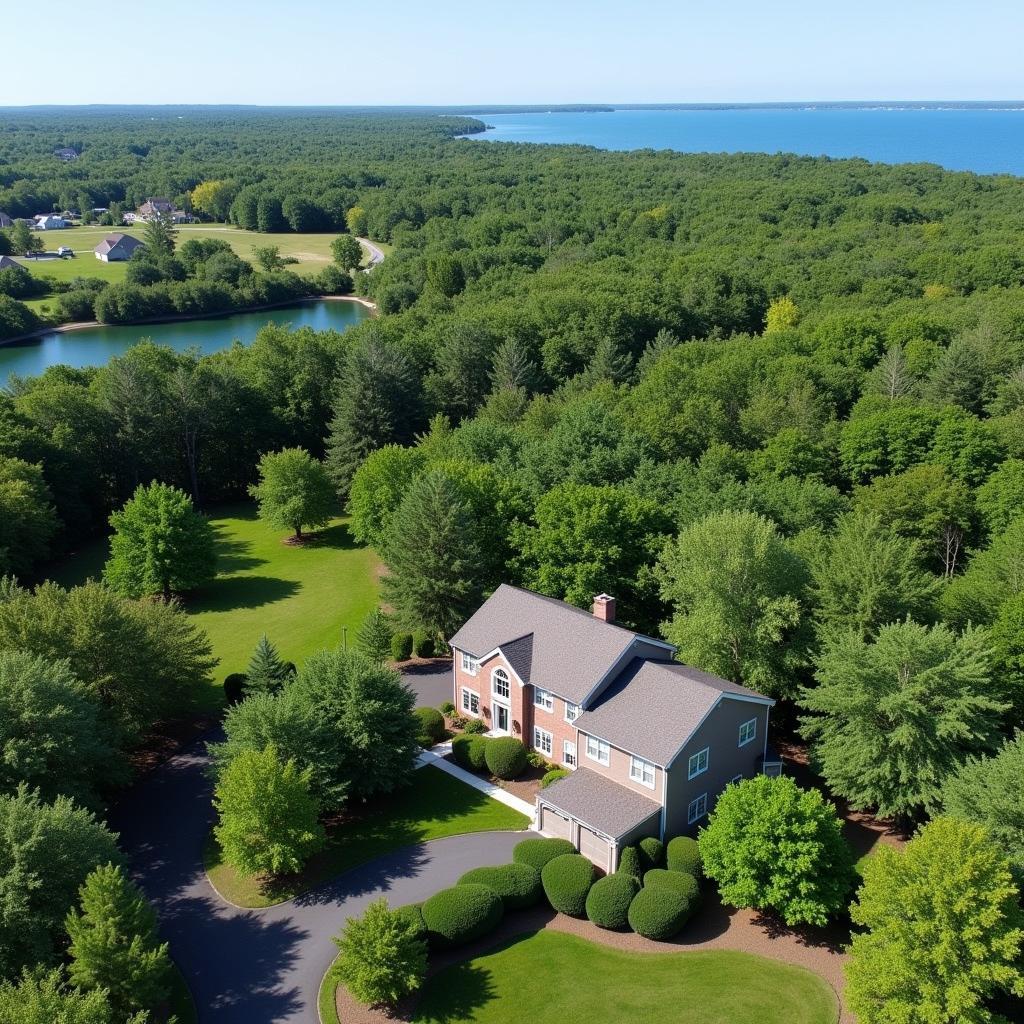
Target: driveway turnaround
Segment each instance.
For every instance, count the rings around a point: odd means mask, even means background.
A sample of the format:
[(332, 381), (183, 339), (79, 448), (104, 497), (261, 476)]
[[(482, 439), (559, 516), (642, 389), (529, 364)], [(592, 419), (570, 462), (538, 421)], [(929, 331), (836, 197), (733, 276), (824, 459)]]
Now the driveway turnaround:
[(316, 1023), (319, 982), (337, 953), (331, 940), (348, 917), (360, 914), (369, 902), (384, 894), (392, 905), (421, 901), (454, 882), (470, 868), (507, 862), (523, 832), (485, 832), (447, 838), (399, 850), (348, 872), (297, 900), (262, 910), (244, 910), (225, 903), (208, 884), (202, 863), (202, 848), (214, 820), (204, 739), (134, 786), (111, 814), (111, 826), (121, 834), (121, 845), (131, 861), (132, 872), (159, 914), (162, 933), (191, 990), (202, 1024), (279, 1024), (283, 1022)]

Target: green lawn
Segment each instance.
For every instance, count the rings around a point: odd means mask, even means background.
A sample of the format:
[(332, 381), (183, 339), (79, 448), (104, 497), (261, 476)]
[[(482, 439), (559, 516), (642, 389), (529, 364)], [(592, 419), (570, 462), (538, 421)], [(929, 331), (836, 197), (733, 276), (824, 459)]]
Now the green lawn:
[(455, 1021), (482, 1024), (518, 1024), (527, 1014), (532, 1024), (591, 1024), (596, 1021), (671, 1024), (832, 1024), (838, 1020), (838, 1001), (833, 989), (823, 980), (805, 969), (735, 951), (700, 951), (659, 954), (627, 953), (556, 932), (542, 931), (515, 940), (491, 953), (443, 970), (426, 984), (414, 1021), (418, 1024), (450, 1024)]
[[(186, 607), (208, 634), (219, 663), (211, 689), (199, 702), (204, 711), (220, 706), (222, 678), (230, 672), (243, 671), (260, 636), (264, 633), (276, 644), (283, 658), (299, 665), (316, 650), (342, 645), (344, 628), (352, 644), (356, 629), (378, 601), (377, 556), (372, 550), (355, 544), (341, 518), (320, 532), (317, 540), (300, 548), (282, 543), (287, 533), (268, 526), (256, 517), (254, 506), (247, 504), (220, 508), (210, 515), (217, 537), (219, 575), (210, 586), (188, 598)], [(71, 586), (100, 576), (107, 554), (107, 542), (98, 542), (75, 554), (49, 576), (63, 585)]]
[(203, 855), (210, 882), (230, 902), (247, 907), (264, 907), (292, 898), (341, 873), (402, 847), (459, 834), (488, 831), (523, 830), (530, 824), (525, 816), (434, 767), (425, 767), (415, 771), (411, 785), (394, 796), (377, 802), (360, 817), (343, 823), (330, 832), (328, 848), (311, 861), (302, 875), (281, 879), (262, 887), (258, 881), (240, 875), (221, 861), (219, 848), (212, 836)]
[(321, 1024), (340, 1024), (338, 1016), (335, 996), (337, 984), (333, 977), (333, 965), (323, 977), (318, 994), (318, 1007)]

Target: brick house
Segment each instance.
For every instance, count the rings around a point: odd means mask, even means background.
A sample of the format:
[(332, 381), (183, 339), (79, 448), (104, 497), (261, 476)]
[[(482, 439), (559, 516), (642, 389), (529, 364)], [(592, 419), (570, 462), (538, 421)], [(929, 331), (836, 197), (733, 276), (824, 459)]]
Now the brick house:
[(572, 774), (538, 793), (534, 824), (544, 835), (565, 837), (604, 871), (615, 870), (620, 849), (646, 836), (669, 837), (696, 831), (728, 783), (760, 773), (778, 774), (782, 766), (766, 746), (771, 699), (739, 685), (676, 662), (672, 645), (615, 625), (615, 600), (606, 594), (595, 598), (592, 612), (518, 588), (502, 585), (452, 638), (454, 703), (461, 714), (482, 719), (491, 734), (514, 736), (551, 761), (572, 770)]

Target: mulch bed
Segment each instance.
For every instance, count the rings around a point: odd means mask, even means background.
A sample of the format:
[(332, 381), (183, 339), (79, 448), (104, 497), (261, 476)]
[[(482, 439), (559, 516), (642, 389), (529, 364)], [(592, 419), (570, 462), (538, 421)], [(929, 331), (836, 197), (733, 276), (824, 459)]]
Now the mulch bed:
[(214, 727), (219, 722), (219, 716), (214, 714), (204, 714), (170, 722), (158, 723), (151, 732), (144, 736), (139, 746), (129, 753), (129, 761), (133, 776), (137, 778), (161, 766), (179, 753), (201, 735)]

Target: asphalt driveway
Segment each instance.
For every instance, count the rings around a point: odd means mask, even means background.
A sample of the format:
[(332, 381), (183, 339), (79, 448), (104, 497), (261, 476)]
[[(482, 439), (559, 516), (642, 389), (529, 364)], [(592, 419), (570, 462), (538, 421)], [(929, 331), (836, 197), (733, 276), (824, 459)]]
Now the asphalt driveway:
[(453, 685), (452, 664), (450, 660), (444, 660), (409, 666), (402, 671), (403, 681), (417, 694), (417, 707), (438, 707), (443, 703), (453, 701)]
[(201, 849), (213, 821), (204, 742), (199, 742), (136, 785), (111, 814), (111, 826), (121, 833), (121, 846), (130, 857), (133, 873), (158, 911), (162, 931), (197, 1003), (200, 1021), (233, 1024), (317, 1023), (316, 997), (321, 979), (336, 954), (330, 938), (340, 930), (347, 917), (360, 914), (370, 901), (384, 894), (393, 905), (420, 901), (453, 882), (471, 867), (507, 862), (523, 833), (480, 833), (447, 838), (397, 851), (349, 872), (298, 900), (263, 910), (244, 910), (225, 904), (209, 885), (202, 867)]

